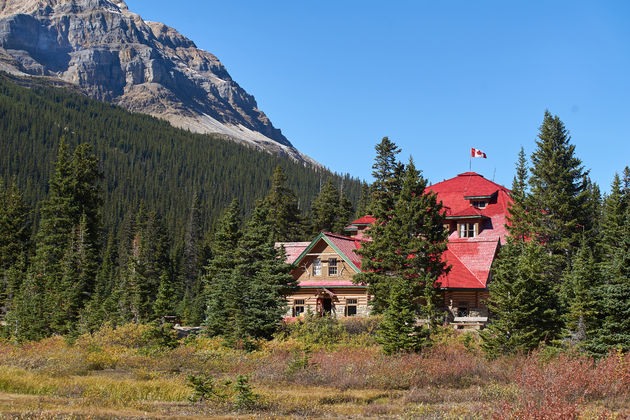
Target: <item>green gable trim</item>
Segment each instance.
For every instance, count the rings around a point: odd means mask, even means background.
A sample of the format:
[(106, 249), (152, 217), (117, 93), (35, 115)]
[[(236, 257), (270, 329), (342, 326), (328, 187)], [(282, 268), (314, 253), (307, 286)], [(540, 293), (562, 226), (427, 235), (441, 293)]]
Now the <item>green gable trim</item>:
[(351, 226), (353, 227), (348, 227), (343, 230), (347, 231), (358, 231), (358, 228), (355, 226)]
[(439, 290), (446, 291), (487, 291), (490, 289), (486, 288), (466, 288), (444, 287), (440, 287)]
[(372, 224), (370, 223), (352, 223), (352, 225), (359, 226), (368, 226)]
[(482, 196), (464, 196), (464, 199), (490, 199), (492, 198), (494, 194), (490, 195)]
[(450, 220), (465, 219), (470, 219), (487, 218), (487, 216), (479, 215), (468, 215), (466, 216), (447, 216), (444, 218)]
[(323, 231), (316, 236), (308, 247), (298, 256), (294, 262), (295, 265), (298, 265), (301, 260), (306, 256), (319, 241), (321, 238), (346, 262), (358, 273), (360, 271), (343, 252), (336, 247), (324, 234)]

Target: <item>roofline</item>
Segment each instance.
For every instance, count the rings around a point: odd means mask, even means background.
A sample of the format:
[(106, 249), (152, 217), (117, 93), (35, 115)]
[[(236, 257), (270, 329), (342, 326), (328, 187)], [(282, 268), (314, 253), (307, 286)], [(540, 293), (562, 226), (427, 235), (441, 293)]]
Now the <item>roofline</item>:
[(468, 291), (472, 290), (477, 291), (488, 291), (490, 290), (486, 287), (487, 288), (475, 288), (457, 287), (440, 287), (439, 290), (443, 290), (448, 291), (446, 290), (463, 291)]
[(445, 219), (451, 220), (462, 219), (466, 219), (485, 218), (489, 218), (488, 216), (480, 215), (467, 215), (463, 216), (445, 216)]
[(360, 226), (368, 226), (372, 224), (373, 223), (365, 223), (361, 222), (363, 223), (351, 223), (351, 225)]
[[(338, 253), (341, 258), (345, 261), (358, 273), (361, 271), (337, 246), (328, 239), (324, 232), (320, 232), (311, 242), (299, 256), (294, 260), (293, 264), (297, 265), (308, 253), (315, 245), (321, 238)], [(351, 237), (347, 239), (354, 241)]]

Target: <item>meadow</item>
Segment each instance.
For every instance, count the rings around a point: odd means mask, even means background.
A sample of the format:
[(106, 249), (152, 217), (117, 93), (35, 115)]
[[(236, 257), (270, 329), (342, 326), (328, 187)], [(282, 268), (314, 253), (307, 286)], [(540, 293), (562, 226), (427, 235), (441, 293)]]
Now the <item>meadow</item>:
[(472, 419), (481, 418), (512, 419), (630, 419), (630, 356), (614, 352), (599, 361), (573, 351), (548, 348), (529, 354), (488, 360), (479, 348), (477, 335), (470, 333), (457, 333), (445, 328), (434, 346), (420, 353), (385, 356), (373, 338), (377, 319), (357, 319), (342, 321), (322, 319), (285, 326), (274, 340), (242, 348), (236, 343), (226, 343), (219, 339), (197, 336), (178, 339), (174, 331), (167, 327), (129, 324), (115, 328), (109, 327), (71, 339), (59, 336), (27, 343), (0, 342), (0, 416), (11, 418), (298, 418), (380, 418)]

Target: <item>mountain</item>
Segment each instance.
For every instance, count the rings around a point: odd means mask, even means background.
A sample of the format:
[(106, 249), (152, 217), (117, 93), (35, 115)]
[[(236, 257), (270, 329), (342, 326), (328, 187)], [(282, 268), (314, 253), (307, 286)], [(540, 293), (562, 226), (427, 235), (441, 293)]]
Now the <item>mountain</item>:
[(49, 177), (53, 172), (58, 146), (63, 137), (72, 149), (81, 143), (89, 143), (100, 162), (104, 177), (102, 218), (105, 230), (119, 227), (125, 218), (129, 219), (142, 203), (145, 208), (157, 211), (175, 238), (183, 238), (191, 202), (196, 194), (199, 199), (200, 219), (204, 229), (212, 227), (232, 200), (238, 199), (246, 213), (268, 192), (273, 171), (279, 164), (286, 173), (289, 187), (296, 193), (300, 208), (306, 214), (325, 180), (330, 177), (354, 204), (361, 194), (361, 182), (347, 175), (340, 176), (320, 167), (304, 164), (284, 156), (262, 152), (215, 135), (199, 134), (176, 128), (165, 121), (143, 114), (129, 112), (123, 108), (89, 98), (66, 88), (53, 88), (48, 81), (42, 79), (26, 80), (0, 72), (0, 180), (15, 180), (26, 200), (34, 208), (33, 217), (38, 217), (37, 204), (47, 197)]
[(0, 0), (0, 69), (16, 75), (40, 76), (57, 82), (63, 81), (76, 86), (90, 97), (119, 105), (131, 111), (139, 112), (165, 119), (175, 126), (199, 133), (212, 133), (300, 161), (318, 165), (315, 161), (300, 153), (257, 107), (256, 100), (234, 81), (218, 58), (210, 53), (197, 48), (194, 42), (162, 23), (148, 22), (130, 11), (122, 0)]

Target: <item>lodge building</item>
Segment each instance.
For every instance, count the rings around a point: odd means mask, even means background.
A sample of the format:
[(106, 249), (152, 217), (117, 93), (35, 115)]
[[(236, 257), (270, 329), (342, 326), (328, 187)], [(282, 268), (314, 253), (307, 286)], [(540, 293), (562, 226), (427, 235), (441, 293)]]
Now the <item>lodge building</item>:
[[(447, 249), (442, 255), (451, 271), (440, 277), (436, 283), (441, 292), (442, 304), (446, 320), (456, 328), (482, 328), (488, 320), (488, 310), (484, 303), (488, 296), (488, 284), (490, 280), (490, 269), (500, 247), (505, 241), (507, 234), (506, 224), (510, 199), (510, 190), (473, 172), (467, 172), (431, 186), (426, 189), (435, 193), (444, 206), (445, 228), (449, 233)], [(287, 261), (297, 266), (292, 273), (298, 284), (298, 290), (287, 297), (289, 305), (288, 318), (301, 316), (308, 311), (340, 317), (347, 316), (369, 316), (370, 308), (366, 285), (353, 283), (352, 277), (361, 270), (361, 260), (356, 251), (366, 239), (364, 233), (374, 221), (373, 217), (365, 216), (352, 222), (346, 229), (347, 235), (339, 235), (321, 231), (311, 242), (277, 243), (285, 248)]]

